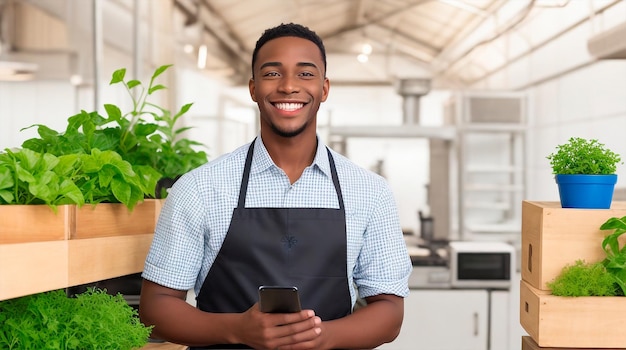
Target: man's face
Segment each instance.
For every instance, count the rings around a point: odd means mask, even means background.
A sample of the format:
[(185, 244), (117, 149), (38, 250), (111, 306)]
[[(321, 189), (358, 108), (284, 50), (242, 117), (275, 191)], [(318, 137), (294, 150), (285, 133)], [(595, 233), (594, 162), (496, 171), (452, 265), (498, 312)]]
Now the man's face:
[(254, 67), (254, 79), (250, 79), (249, 86), (252, 99), (258, 104), (260, 112), (261, 129), (266, 130), (282, 137), (294, 137), (307, 130), (315, 133), (316, 123), (316, 115), (320, 105), (327, 98), (329, 87), (329, 81), (325, 78), (324, 65), (319, 48), (311, 41), (296, 37), (283, 37), (267, 41), (258, 52), (257, 60)]

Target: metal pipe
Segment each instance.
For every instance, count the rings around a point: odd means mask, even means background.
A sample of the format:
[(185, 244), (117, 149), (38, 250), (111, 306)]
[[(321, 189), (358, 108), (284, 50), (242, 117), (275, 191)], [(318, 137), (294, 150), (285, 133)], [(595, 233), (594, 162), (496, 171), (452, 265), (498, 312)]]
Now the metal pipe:
[(141, 31), (140, 0), (134, 0), (133, 13), (133, 71), (133, 75), (132, 75), (135, 80), (141, 80), (141, 50), (140, 43)]
[(101, 0), (92, 0), (93, 7), (92, 10), (92, 27), (93, 31), (92, 35), (93, 41), (93, 70), (94, 108), (97, 111), (100, 104), (100, 91), (99, 87), (100, 81), (100, 68), (102, 65), (103, 50), (102, 23), (102, 13)]
[(372, 137), (395, 138), (423, 138), (434, 139), (451, 140), (455, 139), (457, 131), (455, 127), (431, 127), (415, 125), (403, 125), (399, 126), (333, 126), (329, 128), (329, 135), (333, 136), (352, 137)]

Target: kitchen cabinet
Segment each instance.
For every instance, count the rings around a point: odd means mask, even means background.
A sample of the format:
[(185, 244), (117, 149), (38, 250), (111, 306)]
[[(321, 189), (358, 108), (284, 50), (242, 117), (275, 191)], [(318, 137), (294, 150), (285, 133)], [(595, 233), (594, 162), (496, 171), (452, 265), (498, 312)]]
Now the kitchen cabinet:
[(488, 350), (489, 318), (489, 291), (477, 289), (451, 290), (411, 289), (410, 294), (405, 300), (404, 320), (401, 332), (394, 342), (381, 346), (377, 349), (402, 350), (426, 349), (431, 350)]

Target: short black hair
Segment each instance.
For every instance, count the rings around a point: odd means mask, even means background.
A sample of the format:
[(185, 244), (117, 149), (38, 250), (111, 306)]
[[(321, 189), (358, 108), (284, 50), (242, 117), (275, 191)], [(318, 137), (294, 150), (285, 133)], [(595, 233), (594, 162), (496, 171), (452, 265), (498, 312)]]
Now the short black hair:
[(289, 23), (285, 24), (283, 23), (275, 27), (265, 30), (257, 42), (253, 52), (251, 65), (252, 69), (252, 75), (254, 78), (254, 66), (257, 60), (258, 52), (263, 45), (269, 41), (277, 38), (286, 37), (296, 37), (308, 40), (317, 45), (320, 51), (324, 66), (324, 72), (326, 72), (327, 65), (325, 48), (322, 40), (316, 33), (307, 27), (299, 24)]

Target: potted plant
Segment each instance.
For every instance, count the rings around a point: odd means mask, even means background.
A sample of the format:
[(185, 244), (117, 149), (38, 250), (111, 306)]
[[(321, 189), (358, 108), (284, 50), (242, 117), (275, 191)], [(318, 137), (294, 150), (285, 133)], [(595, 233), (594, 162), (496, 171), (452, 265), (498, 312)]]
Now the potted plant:
[(615, 185), (617, 181), (616, 169), (618, 164), (622, 164), (620, 156), (609, 149), (595, 139), (585, 139), (577, 137), (572, 137), (565, 143), (557, 146), (557, 151), (547, 156), (553, 171), (559, 192), (562, 208), (608, 209), (611, 205)]
[(140, 321), (136, 310), (128, 306), (121, 295), (111, 295), (97, 289), (91, 289), (70, 299), (61, 289), (3, 301), (0, 302), (0, 348), (9, 350), (28, 349), (118, 349), (123, 350), (138, 349), (147, 343), (151, 328), (143, 325)]

